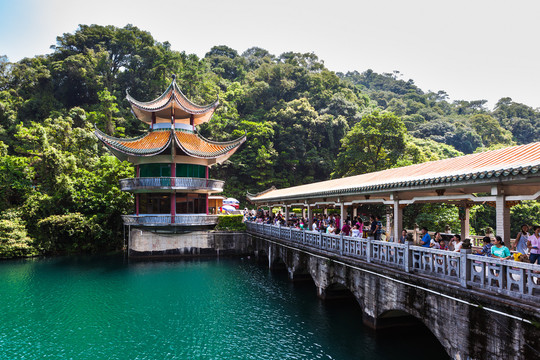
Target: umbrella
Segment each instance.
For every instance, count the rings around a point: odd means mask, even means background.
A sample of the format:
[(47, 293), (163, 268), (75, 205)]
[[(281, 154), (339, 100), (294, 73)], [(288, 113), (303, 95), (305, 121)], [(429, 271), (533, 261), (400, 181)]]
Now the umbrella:
[(233, 198), (228, 198), (223, 201), (225, 203), (239, 203), (239, 201), (237, 199)]
[(222, 208), (223, 210), (228, 212), (232, 212), (236, 210), (237, 209), (232, 206), (228, 205), (224, 205)]

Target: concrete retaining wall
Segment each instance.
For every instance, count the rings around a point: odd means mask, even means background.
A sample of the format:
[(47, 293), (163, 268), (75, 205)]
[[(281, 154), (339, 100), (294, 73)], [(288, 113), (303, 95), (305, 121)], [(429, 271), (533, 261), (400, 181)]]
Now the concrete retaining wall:
[(168, 256), (206, 256), (239, 255), (248, 254), (253, 252), (252, 241), (250, 236), (243, 232), (201, 231), (196, 231), (187, 233), (175, 234), (157, 233), (139, 229), (131, 229), (128, 253), (130, 257), (146, 257), (153, 256), (157, 257)]

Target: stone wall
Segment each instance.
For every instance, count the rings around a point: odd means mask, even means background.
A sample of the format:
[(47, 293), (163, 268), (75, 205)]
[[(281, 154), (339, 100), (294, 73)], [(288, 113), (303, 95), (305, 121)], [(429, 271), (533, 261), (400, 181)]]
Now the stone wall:
[(252, 252), (251, 238), (246, 233), (242, 232), (204, 231), (196, 231), (177, 234), (159, 233), (138, 229), (132, 229), (130, 233), (128, 251), (129, 257), (147, 257), (152, 256), (156, 257), (171, 256), (206, 256), (239, 255), (248, 254)]
[[(405, 315), (414, 317), (426, 326), (437, 338), (452, 359), (460, 360), (473, 359), (521, 359), (525, 360), (538, 358), (540, 346), (540, 314), (537, 306), (526, 304), (519, 300), (484, 293), (475, 289), (468, 289), (433, 278), (395, 270), (381, 265), (349, 259), (337, 259), (334, 254), (317, 253), (313, 254), (306, 248), (295, 248), (270, 241), (261, 236), (253, 236), (254, 253), (265, 260), (271, 269), (277, 264), (285, 263), (291, 281), (300, 276), (310, 276), (315, 284), (318, 296), (324, 299), (334, 298), (336, 294), (334, 289), (338, 289), (337, 296), (343, 296), (343, 290), (355, 297), (363, 313), (364, 324), (375, 329), (404, 325)], [(419, 338), (419, 352), (422, 345)]]

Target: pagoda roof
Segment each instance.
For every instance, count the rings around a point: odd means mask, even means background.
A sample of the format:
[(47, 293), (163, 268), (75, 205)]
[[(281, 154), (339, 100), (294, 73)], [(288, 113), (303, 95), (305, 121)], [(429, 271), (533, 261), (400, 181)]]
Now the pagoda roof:
[(144, 102), (136, 100), (126, 91), (126, 98), (129, 102), (132, 108), (134, 115), (140, 120), (151, 125), (153, 119), (164, 119), (170, 121), (173, 113), (176, 120), (185, 120), (189, 122), (190, 118), (193, 117), (193, 125), (198, 125), (207, 122), (211, 117), (219, 104), (219, 98), (210, 104), (201, 106), (192, 102), (185, 96), (176, 83), (174, 75), (172, 82), (162, 95), (152, 101)]
[(129, 139), (112, 137), (96, 129), (95, 134), (105, 145), (111, 152), (121, 160), (126, 160), (130, 157), (154, 156), (159, 154), (169, 147), (173, 141), (188, 156), (206, 159), (215, 159), (214, 163), (221, 163), (230, 157), (246, 139), (245, 135), (238, 139), (227, 142), (217, 142), (206, 139), (195, 133), (183, 131), (167, 129), (154, 130), (138, 137)]
[(210, 159), (215, 158), (219, 158), (220, 162), (224, 161), (233, 154), (246, 139), (245, 135), (238, 139), (227, 142), (217, 142), (205, 139), (198, 134), (176, 130), (175, 133), (175, 139), (178, 146), (187, 154), (191, 156)]
[(95, 134), (107, 147), (111, 152), (121, 160), (124, 160), (128, 157), (125, 155), (144, 156), (151, 156), (156, 155), (164, 151), (171, 143), (171, 129), (159, 130), (155, 130), (135, 138), (116, 138), (108, 135), (96, 129)]

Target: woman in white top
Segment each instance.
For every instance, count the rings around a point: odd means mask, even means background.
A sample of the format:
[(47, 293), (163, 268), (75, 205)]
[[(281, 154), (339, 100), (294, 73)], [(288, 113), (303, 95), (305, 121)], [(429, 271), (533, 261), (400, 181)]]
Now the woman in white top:
[(528, 240), (527, 245), (530, 251), (529, 259), (531, 264), (534, 264), (537, 260), (540, 265), (540, 226), (535, 226), (534, 229), (534, 233), (528, 237)]
[(335, 233), (335, 229), (333, 221), (332, 223), (331, 221), (328, 227), (327, 226), (326, 232), (329, 234), (333, 234)]
[(352, 229), (351, 231), (352, 237), (360, 237), (360, 230), (359, 230), (357, 225), (355, 224)]
[(460, 235), (456, 234), (453, 239), (454, 245), (454, 252), (460, 252), (461, 249), (463, 244), (462, 240)]

